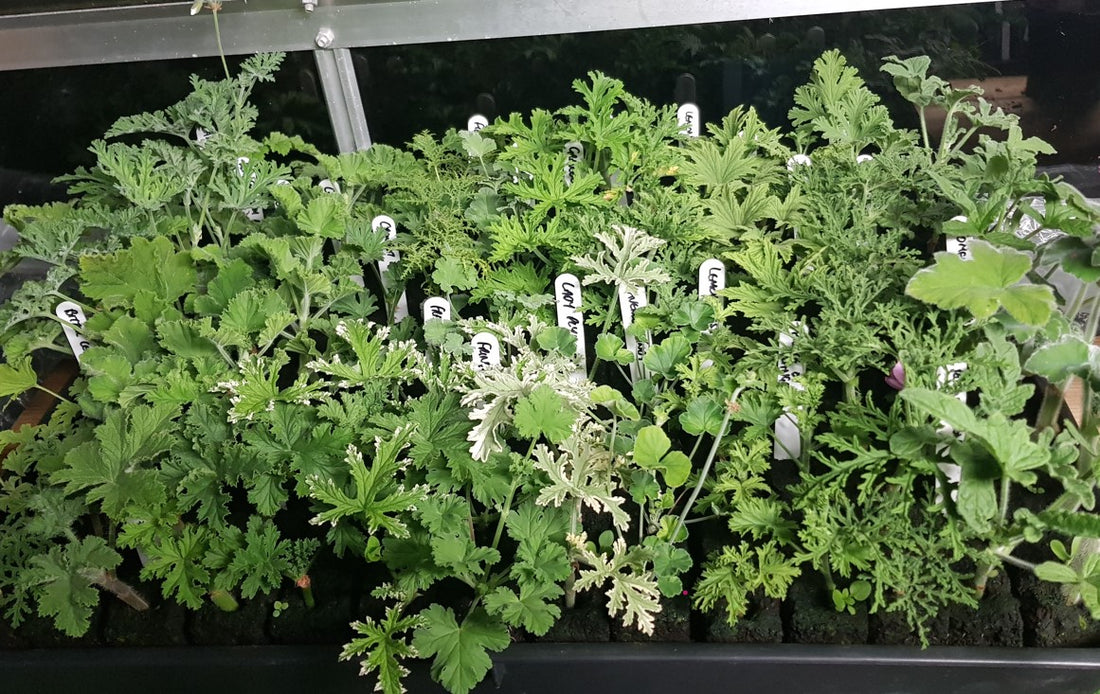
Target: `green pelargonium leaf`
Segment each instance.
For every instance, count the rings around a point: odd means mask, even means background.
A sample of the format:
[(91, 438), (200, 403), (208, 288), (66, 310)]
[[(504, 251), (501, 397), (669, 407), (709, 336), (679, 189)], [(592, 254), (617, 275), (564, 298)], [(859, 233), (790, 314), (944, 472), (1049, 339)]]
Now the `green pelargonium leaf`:
[(971, 242), (972, 259), (964, 260), (957, 255), (945, 252), (937, 253), (935, 266), (919, 271), (910, 281), (906, 289), (908, 295), (946, 309), (966, 308), (978, 319), (988, 319), (1001, 307), (1015, 319), (1028, 325), (1042, 325), (1047, 322), (1056, 301), (1050, 287), (1025, 284), (1018, 284), (1031, 267), (1031, 258), (1025, 253), (1011, 249), (998, 249), (985, 241), (975, 240)]
[(639, 420), (640, 414), (636, 406), (625, 398), (621, 392), (607, 385), (601, 385), (592, 390), (590, 396), (594, 404), (605, 406), (616, 416), (631, 420)]
[(1031, 373), (1037, 374), (1054, 382), (1060, 382), (1070, 375), (1086, 373), (1089, 365), (1090, 347), (1086, 341), (1076, 336), (1069, 335), (1056, 342), (1047, 344), (1037, 349), (1025, 362), (1024, 369)]
[(431, 668), (432, 676), (453, 694), (466, 694), (483, 678), (493, 665), (487, 651), (501, 652), (509, 645), (510, 639), (506, 626), (480, 609), (473, 610), (459, 625), (453, 610), (432, 604), (420, 613), (423, 623), (414, 633), (413, 646), (421, 657), (434, 657)]
[(446, 293), (452, 293), (458, 291), (465, 291), (473, 289), (477, 286), (479, 277), (475, 267), (450, 257), (442, 257), (435, 263), (435, 269), (432, 274), (432, 280)]
[(684, 336), (674, 334), (668, 337), (648, 350), (643, 360), (644, 365), (650, 370), (667, 378), (673, 378), (676, 374), (676, 365), (685, 362), (691, 353), (691, 345)]
[(0, 364), (0, 397), (16, 396), (37, 385), (37, 375), (32, 366), (31, 357), (27, 355), (11, 364)]
[(635, 440), (634, 455), (635, 462), (640, 466), (647, 469), (658, 469), (662, 471), (665, 481), (669, 486), (676, 487), (684, 484), (690, 474), (691, 466), (690, 459), (683, 453), (679, 451), (671, 451), (671, 441), (661, 428), (657, 426), (647, 426), (639, 431)]
[(722, 406), (713, 399), (706, 397), (699, 397), (690, 401), (685, 411), (680, 414), (679, 421), (685, 432), (694, 436), (700, 435), (704, 432), (715, 436), (718, 435), (723, 423), (724, 413)]
[(514, 423), (522, 436), (531, 439), (536, 439), (541, 435), (545, 435), (547, 439), (554, 443), (560, 443), (570, 435), (576, 415), (566, 404), (565, 400), (548, 385), (543, 384), (538, 386), (528, 395), (518, 401), (515, 411)]
[(626, 365), (632, 363), (635, 357), (629, 350), (625, 349), (624, 343), (622, 339), (616, 335), (608, 333), (604, 333), (599, 336), (595, 343), (595, 349), (598, 358), (605, 361), (613, 361), (621, 365)]
[(328, 195), (310, 200), (306, 207), (295, 216), (295, 220), (303, 231), (309, 234), (326, 238), (340, 239), (344, 237), (348, 216), (346, 203), (339, 195)]

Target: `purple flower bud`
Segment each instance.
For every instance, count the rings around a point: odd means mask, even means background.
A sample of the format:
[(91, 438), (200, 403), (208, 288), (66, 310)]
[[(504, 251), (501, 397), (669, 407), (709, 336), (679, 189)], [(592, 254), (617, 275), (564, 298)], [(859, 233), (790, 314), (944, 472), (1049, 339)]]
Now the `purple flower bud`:
[(891, 370), (889, 375), (885, 379), (886, 383), (892, 388), (899, 391), (903, 389), (905, 385), (905, 370), (902, 362), (898, 361)]

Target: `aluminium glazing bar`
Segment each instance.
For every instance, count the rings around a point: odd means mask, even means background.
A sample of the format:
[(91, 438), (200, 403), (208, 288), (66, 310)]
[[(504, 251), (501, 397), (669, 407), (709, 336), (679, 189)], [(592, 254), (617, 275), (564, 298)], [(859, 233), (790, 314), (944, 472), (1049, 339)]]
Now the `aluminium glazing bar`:
[(327, 105), (327, 109), (332, 123), (339, 151), (346, 152), (368, 149), (371, 145), (371, 140), (350, 51), (344, 47), (340, 49), (319, 49), (314, 52), (320, 78)]
[[(301, 0), (226, 0), (219, 15), (224, 49), (229, 54), (246, 54), (269, 50), (313, 50), (323, 28), (332, 30), (330, 49), (584, 32), (747, 20), (773, 17), (984, 3), (996, 0), (391, 0), (318, 0), (314, 11), (307, 11)], [(209, 9), (190, 16), (191, 0), (146, 5), (0, 16), (0, 70), (211, 56), (219, 52)]]

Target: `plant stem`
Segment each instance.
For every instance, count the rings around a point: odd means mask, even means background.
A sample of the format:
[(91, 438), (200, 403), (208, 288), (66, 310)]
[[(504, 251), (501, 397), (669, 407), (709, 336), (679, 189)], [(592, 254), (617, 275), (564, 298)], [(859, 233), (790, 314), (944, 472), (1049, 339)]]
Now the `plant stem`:
[(1008, 518), (1009, 510), (1009, 502), (1011, 494), (1011, 479), (1006, 475), (1001, 478), (1001, 493), (1000, 516), (1001, 520), (1005, 522)]
[(217, 350), (229, 366), (235, 368), (239, 367), (237, 363), (228, 353), (222, 345), (214, 341), (212, 341)]
[(997, 553), (997, 557), (1006, 563), (1024, 569), (1034, 572), (1037, 564), (1020, 559), (1010, 554), (1002, 553)]
[(219, 55), (225, 75), (226, 79), (231, 79), (231, 77), (227, 64), (221, 38), (218, 16), (220, 9), (220, 2), (218, 7), (211, 6)]
[(679, 517), (676, 527), (670, 538), (675, 542), (685, 524), (686, 518), (702, 490), (707, 476), (719, 449), (722, 440), (725, 434), (732, 414), (732, 410), (743, 388), (737, 388), (726, 408), (726, 412), (718, 433), (713, 442), (703, 468), (700, 473), (695, 486)]
[(304, 333), (308, 330), (311, 314), (311, 294), (307, 288), (303, 288), (303, 294), (299, 305), (298, 320), (300, 333)]
[[(982, 561), (978, 566), (974, 579), (974, 588), (979, 598), (984, 594), (987, 581), (996, 565), (995, 561)], [(1026, 539), (1021, 534), (1009, 539), (998, 546), (988, 550), (989, 554), (1009, 563), (1014, 563), (1005, 559)], [(1074, 495), (1064, 494), (1048, 506), (1047, 510), (1055, 512), (1064, 511), (1072, 513), (1080, 509), (1081, 501)]]
[[(615, 311), (618, 307), (618, 293), (616, 290), (612, 296), (607, 313), (605, 317), (604, 323), (601, 329), (601, 334), (605, 333), (609, 330)], [(593, 379), (600, 360), (598, 358), (594, 360), (588, 375), (589, 380)]]
[(58, 393), (40, 384), (35, 384), (35, 388), (44, 392), (48, 394), (58, 400), (63, 401), (70, 404), (73, 404), (73, 401)]
[(1093, 299), (1089, 311), (1088, 320), (1085, 327), (1085, 338), (1090, 343), (1095, 339), (1098, 327), (1100, 324), (1100, 292)]
[(564, 585), (564, 603), (566, 608), (571, 609), (575, 607), (576, 597), (576, 592), (575, 585), (577, 565), (573, 562), (569, 576), (566, 579)]
[(84, 575), (90, 582), (114, 594), (117, 598), (137, 611), (145, 611), (149, 609), (149, 603), (131, 586), (125, 582), (118, 579), (112, 572), (104, 571)]
[(919, 113), (919, 118), (923, 142), (926, 149), (931, 150), (932, 148), (928, 131), (925, 107), (922, 106), (918, 109)]
[(1087, 293), (1090, 285), (1086, 284), (1082, 284), (1082, 285), (1076, 294), (1071, 304), (1069, 309), (1066, 313), (1066, 318), (1072, 323), (1076, 315), (1084, 304), (1087, 297)]
[[(491, 545), (492, 549), (497, 549), (501, 538), (514, 496), (518, 486), (519, 475), (514, 475), (505, 502), (501, 508), (501, 512)], [(533, 438), (523, 459), (525, 461), (529, 461), (538, 440)]]
[(703, 438), (703, 434), (701, 432), (697, 437), (690, 454), (688, 456), (690, 460), (694, 460), (697, 452), (701, 444)]
[(857, 384), (858, 380), (855, 374), (851, 371), (848, 371), (841, 380), (843, 382), (845, 394), (845, 401), (849, 403), (855, 403), (858, 401)]

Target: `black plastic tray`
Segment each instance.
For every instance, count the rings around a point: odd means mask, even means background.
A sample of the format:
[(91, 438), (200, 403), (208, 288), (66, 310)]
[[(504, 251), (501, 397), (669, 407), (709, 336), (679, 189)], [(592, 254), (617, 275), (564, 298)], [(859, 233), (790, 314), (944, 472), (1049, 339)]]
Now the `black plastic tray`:
[[(597, 692), (601, 694), (685, 693), (866, 694), (1095, 694), (1100, 688), (1100, 649), (1031, 649), (859, 647), (779, 645), (517, 644), (494, 657), (494, 669), (477, 693), (558, 694), (565, 692)], [(272, 646), (225, 648), (114, 648), (79, 650), (0, 651), (0, 689), (4, 694), (61, 693), (164, 694), (168, 693), (359, 694), (370, 691), (373, 684), (357, 676), (357, 664), (337, 662), (337, 648)], [(443, 691), (429, 679), (426, 664), (414, 665), (407, 685), (410, 693)]]

